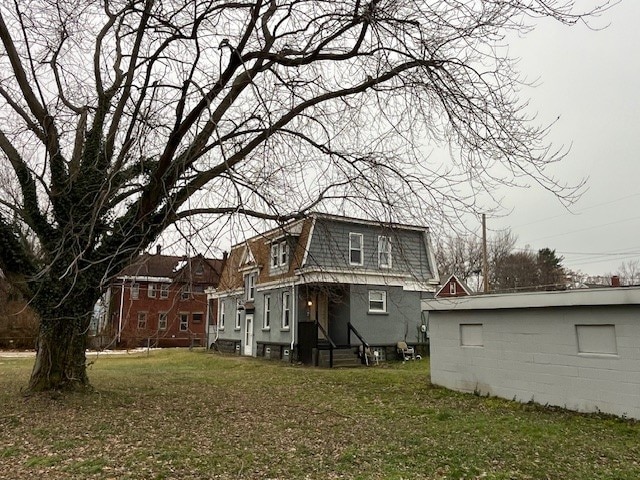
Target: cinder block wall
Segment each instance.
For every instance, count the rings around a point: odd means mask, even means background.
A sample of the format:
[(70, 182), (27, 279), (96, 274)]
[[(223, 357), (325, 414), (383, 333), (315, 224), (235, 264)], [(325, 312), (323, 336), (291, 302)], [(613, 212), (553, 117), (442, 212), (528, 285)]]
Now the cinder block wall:
[(618, 306), (530, 308), (493, 310), (430, 311), (431, 377), (434, 384), (461, 391), (492, 395), (524, 402), (532, 401), (584, 412), (599, 411), (632, 418), (640, 419), (640, 305), (622, 305)]

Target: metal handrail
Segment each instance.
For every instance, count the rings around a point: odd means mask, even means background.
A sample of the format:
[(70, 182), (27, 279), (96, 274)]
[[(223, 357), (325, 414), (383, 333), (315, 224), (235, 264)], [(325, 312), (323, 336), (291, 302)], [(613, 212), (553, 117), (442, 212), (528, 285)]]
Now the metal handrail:
[(364, 361), (367, 366), (369, 365), (367, 354), (367, 350), (370, 348), (369, 344), (365, 341), (363, 337), (351, 323), (352, 322), (347, 322), (348, 331), (347, 332), (347, 341), (350, 346), (351, 344), (351, 332), (353, 332), (360, 341), (362, 345), (362, 357)]
[[(322, 332), (329, 343), (330, 359), (329, 357), (330, 368), (333, 368), (333, 350), (337, 347), (324, 328), (318, 321), (315, 321), (315, 324), (318, 330)], [(319, 360), (319, 353), (316, 359), (316, 366), (318, 366)], [(321, 350), (319, 346), (316, 341), (316, 346), (317, 350)]]

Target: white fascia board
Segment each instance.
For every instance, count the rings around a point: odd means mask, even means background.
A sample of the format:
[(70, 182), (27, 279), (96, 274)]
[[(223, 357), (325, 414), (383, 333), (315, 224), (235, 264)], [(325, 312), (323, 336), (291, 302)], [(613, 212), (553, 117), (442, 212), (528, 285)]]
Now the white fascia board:
[(304, 252), (300, 267), (304, 268), (306, 264), (311, 243), (314, 233), (316, 221), (316, 217), (313, 217), (309, 232), (307, 238), (307, 243), (306, 243)]
[(129, 281), (149, 282), (162, 283), (172, 283), (172, 279), (168, 277), (141, 276), (121, 276), (116, 278), (120, 279), (118, 280)]
[(391, 222), (385, 222), (365, 219), (320, 213), (314, 213), (310, 215), (314, 218), (318, 218), (325, 219), (342, 223), (357, 224), (378, 227), (384, 227), (401, 230), (409, 230), (423, 232), (428, 230), (428, 227), (423, 226)]
[(440, 283), (440, 278), (438, 270), (435, 256), (435, 252), (431, 240), (431, 236), (429, 231), (425, 229), (424, 235), (425, 247), (427, 250), (427, 254), (429, 259), (430, 269), (433, 276), (430, 283), (437, 285)]
[(640, 305), (640, 287), (614, 287), (610, 288), (587, 289), (547, 292), (533, 292), (506, 294), (492, 294), (442, 298), (422, 300), (422, 310), (437, 311), (484, 310), (534, 308), (584, 306), (630, 305), (635, 304)]
[(435, 287), (428, 282), (421, 282), (409, 276), (396, 273), (374, 273), (338, 270), (321, 269), (323, 270), (306, 271), (302, 270), (297, 272), (296, 285), (319, 283), (350, 284), (363, 285), (384, 285), (401, 287), (407, 291), (435, 292)]
[(214, 289), (213, 291), (207, 292), (207, 299), (218, 299), (226, 297), (235, 297), (244, 293), (244, 289), (226, 290), (219, 291)]

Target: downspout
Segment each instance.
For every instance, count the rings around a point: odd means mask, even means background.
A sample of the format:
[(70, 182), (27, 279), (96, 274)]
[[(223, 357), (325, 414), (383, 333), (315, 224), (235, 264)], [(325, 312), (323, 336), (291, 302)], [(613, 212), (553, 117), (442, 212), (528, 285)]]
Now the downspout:
[(123, 277), (122, 284), (119, 314), (118, 332), (117, 337), (117, 343), (119, 344), (121, 340), (122, 320), (123, 314), (124, 296), (125, 284), (125, 280)]
[[(295, 327), (297, 319), (298, 299), (296, 292), (295, 284), (292, 280), (292, 291), (291, 295), (292, 299), (292, 305), (291, 312), (292, 310), (291, 329), (290, 357), (290, 363), (293, 363), (293, 357), (295, 341)], [(295, 308), (292, 306), (295, 305)]]

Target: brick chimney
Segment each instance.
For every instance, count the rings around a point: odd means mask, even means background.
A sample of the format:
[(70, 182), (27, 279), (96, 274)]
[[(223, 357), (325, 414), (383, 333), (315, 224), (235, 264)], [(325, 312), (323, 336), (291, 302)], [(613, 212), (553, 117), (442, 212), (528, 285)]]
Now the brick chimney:
[(156, 255), (161, 255), (161, 250), (162, 248), (160, 244), (159, 244), (157, 245), (156, 246)]
[(611, 286), (614, 287), (620, 287), (620, 280), (619, 276), (615, 275), (611, 277)]

